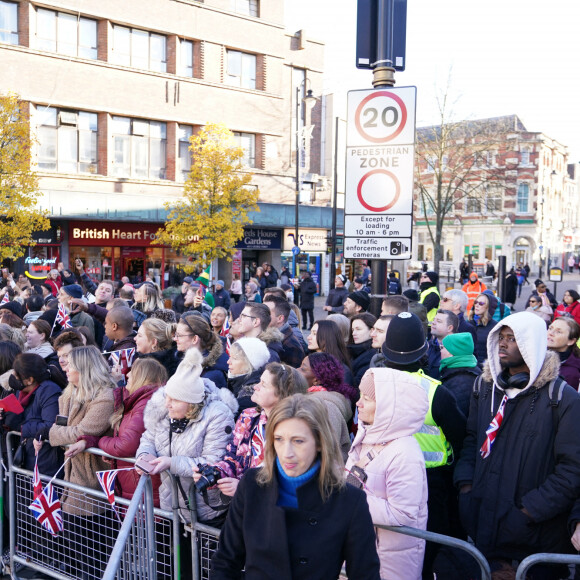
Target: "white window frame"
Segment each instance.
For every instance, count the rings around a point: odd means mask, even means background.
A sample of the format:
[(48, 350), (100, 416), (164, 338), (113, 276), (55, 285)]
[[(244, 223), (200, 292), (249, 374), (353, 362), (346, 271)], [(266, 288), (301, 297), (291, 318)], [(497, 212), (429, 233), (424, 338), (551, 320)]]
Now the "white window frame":
[[(516, 214), (526, 214), (530, 213), (530, 188), (529, 183), (525, 182), (518, 183), (518, 188), (516, 194)], [(526, 206), (525, 210), (521, 209), (521, 204), (520, 199), (524, 200), (523, 199), (524, 195), (520, 196), (520, 191), (523, 191), (524, 186), (527, 189), (525, 197), (525, 202)]]
[[(225, 80), (226, 84), (232, 86), (250, 89), (257, 89), (257, 55), (236, 50), (230, 49), (226, 49), (226, 58), (227, 62)], [(239, 63), (234, 62), (239, 59)], [(236, 65), (239, 70), (236, 70)]]
[(254, 17), (259, 17), (259, 0), (231, 0), (231, 10), (236, 13)]
[(237, 146), (242, 147), (244, 151), (244, 155), (241, 160), (242, 164), (249, 167), (254, 168), (256, 167), (256, 135), (251, 133), (233, 132), (234, 139), (236, 142)]
[[(167, 162), (167, 124), (163, 122), (152, 121), (136, 118), (113, 116), (111, 126), (112, 175), (147, 180), (166, 180)], [(159, 159), (159, 165), (153, 164), (157, 155)], [(145, 144), (146, 146), (146, 155), (141, 159)], [(156, 137), (155, 132), (160, 132), (163, 137)], [(126, 130), (118, 131), (122, 127), (126, 127)], [(154, 148), (158, 145), (159, 149)], [(143, 163), (139, 163), (142, 159)]]
[[(0, 0), (0, 15), (2, 18), (0, 21), (0, 42), (15, 45), (19, 44), (18, 25), (19, 17), (18, 12), (19, 4), (14, 2), (8, 2), (4, 0)], [(13, 21), (13, 24), (9, 26), (8, 20)]]
[[(110, 62), (121, 65), (157, 72), (167, 72), (167, 36), (151, 32), (142, 29), (132, 28), (113, 23), (111, 57)], [(153, 48), (157, 42), (163, 47), (161, 59), (153, 59)], [(147, 55), (142, 55), (138, 45), (140, 40), (144, 40), (146, 36), (147, 44)], [(122, 34), (128, 35), (128, 42), (126, 46), (122, 42)]]
[(185, 125), (178, 125), (178, 159), (179, 167), (176, 173), (176, 180), (184, 183), (187, 179), (191, 170), (192, 158), (190, 148), (190, 138), (193, 134), (193, 126)]
[[(97, 20), (83, 17), (68, 13), (37, 7), (36, 12), (36, 20), (35, 43), (37, 49), (70, 56), (96, 60), (98, 56), (98, 25)], [(52, 18), (53, 29), (49, 36), (43, 36), (47, 31), (38, 29), (43, 18)], [(88, 26), (92, 28), (90, 33), (91, 39), (90, 45), (83, 43), (87, 35), (81, 33)], [(72, 35), (70, 28), (66, 28), (68, 23), (74, 31)]]

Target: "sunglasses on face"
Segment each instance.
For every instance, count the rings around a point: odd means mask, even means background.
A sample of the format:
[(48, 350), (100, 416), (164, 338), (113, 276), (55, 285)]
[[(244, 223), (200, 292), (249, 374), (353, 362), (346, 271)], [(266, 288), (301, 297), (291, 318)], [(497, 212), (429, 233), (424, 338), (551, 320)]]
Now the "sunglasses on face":
[(488, 304), (484, 301), (474, 301), (474, 305), (486, 306)]

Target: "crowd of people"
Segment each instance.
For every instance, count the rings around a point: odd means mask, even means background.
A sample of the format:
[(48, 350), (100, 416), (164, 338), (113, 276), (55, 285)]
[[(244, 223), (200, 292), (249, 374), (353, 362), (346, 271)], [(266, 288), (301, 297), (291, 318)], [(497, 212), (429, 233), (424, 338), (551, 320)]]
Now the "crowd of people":
[[(403, 525), (471, 540), (488, 559), (496, 578), (514, 578), (517, 562), (535, 552), (572, 552), (580, 543), (580, 294), (567, 289), (560, 305), (539, 279), (524, 311), (515, 313), (470, 271), (462, 288), (441, 292), (437, 272), (420, 272), (416, 288), (403, 288), (395, 272), (390, 275), (380, 314), (372, 315), (368, 273), (351, 281), (338, 273), (320, 319), (314, 317), (314, 296), (319, 288), (307, 271), (297, 284), (265, 263), (243, 287), (236, 278), (228, 291), (219, 279), (210, 293), (204, 283), (187, 276), (170, 306), (153, 280), (133, 286), (126, 280), (93, 282), (78, 260), (70, 271), (61, 265), (38, 287), (4, 272), (0, 287), (0, 396), (16, 393), (24, 413), (1, 412), (5, 430), (21, 431), (18, 465), (32, 471), (36, 460), (42, 475), (55, 475), (67, 458), (63, 479), (86, 488), (100, 489), (95, 472), (112, 467), (87, 449), (99, 448), (114, 457), (113, 468), (131, 468), (125, 458), (138, 458), (140, 467), (119, 472), (114, 493), (130, 500), (142, 473), (152, 476), (155, 506), (170, 510), (177, 499), (181, 525), (190, 521), (189, 489), (195, 485), (197, 518), (223, 531), (212, 565), (212, 578), (267, 577), (336, 578), (344, 564), (349, 577), (365, 579), (473, 578), (478, 573), (453, 550), (378, 527)], [(104, 536), (104, 513), (78, 495), (62, 496), (65, 525), (62, 537), (72, 542), (80, 535)], [(105, 569), (107, 551), (78, 559), (71, 552), (63, 564), (72, 576)], [(567, 571), (557, 566), (535, 565), (528, 576), (535, 580), (567, 578)], [(177, 480), (178, 497), (174, 499), (171, 475)]]

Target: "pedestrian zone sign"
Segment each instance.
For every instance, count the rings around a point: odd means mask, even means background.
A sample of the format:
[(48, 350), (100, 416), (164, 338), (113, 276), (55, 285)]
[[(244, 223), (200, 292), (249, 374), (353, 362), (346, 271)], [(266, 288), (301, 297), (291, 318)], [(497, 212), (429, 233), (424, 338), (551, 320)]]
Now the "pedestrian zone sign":
[(346, 258), (410, 259), (411, 253), (413, 198), (413, 180), (416, 100), (416, 87), (390, 88), (350, 91), (348, 97), (346, 164), (346, 181), (344, 254)]

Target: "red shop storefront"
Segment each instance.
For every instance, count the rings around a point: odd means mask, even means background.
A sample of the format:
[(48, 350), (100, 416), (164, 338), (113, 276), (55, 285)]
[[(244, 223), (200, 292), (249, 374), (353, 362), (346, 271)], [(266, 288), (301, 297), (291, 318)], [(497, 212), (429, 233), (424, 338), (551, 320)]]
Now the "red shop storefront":
[(132, 283), (137, 283), (149, 277), (164, 288), (178, 280), (182, 267), (188, 260), (170, 248), (152, 244), (156, 233), (162, 224), (150, 223), (94, 222), (73, 221), (69, 223), (69, 258), (72, 265), (77, 257), (84, 262), (86, 272), (95, 280), (110, 279), (120, 279), (124, 276), (128, 277)]

